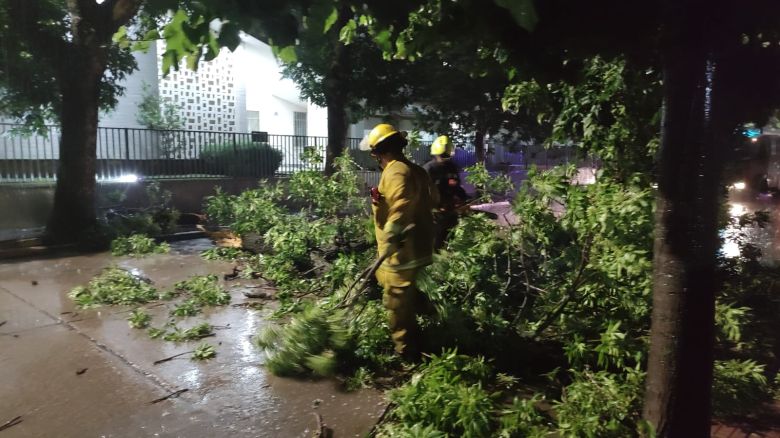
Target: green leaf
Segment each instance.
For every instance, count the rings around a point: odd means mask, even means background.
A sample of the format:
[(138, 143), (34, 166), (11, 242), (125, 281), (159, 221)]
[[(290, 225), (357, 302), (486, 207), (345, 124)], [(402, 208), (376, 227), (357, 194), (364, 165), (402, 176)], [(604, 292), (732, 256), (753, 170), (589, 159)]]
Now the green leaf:
[(189, 54), (186, 59), (188, 68), (192, 70), (197, 70), (201, 55), (200, 51), (197, 51), (199, 52)]
[(275, 48), (275, 53), (278, 59), (287, 64), (292, 64), (297, 62), (297, 57), (296, 50), (294, 45), (290, 45), (282, 48)]
[(499, 6), (508, 9), (516, 22), (519, 25), (530, 32), (534, 30), (538, 22), (538, 18), (533, 0), (495, 0), (495, 3)]
[(327, 33), (335, 23), (337, 21), (338, 17), (338, 13), (337, 9), (333, 6), (332, 10), (325, 20), (324, 24), (323, 33)]
[(391, 32), (387, 28), (375, 34), (374, 39), (380, 49), (384, 52), (390, 52), (392, 49)]
[(339, 38), (342, 42), (349, 45), (352, 41), (356, 32), (357, 24), (355, 20), (349, 20), (341, 30)]
[(163, 75), (167, 75), (170, 71), (172, 66), (176, 70), (178, 70), (178, 57), (176, 53), (171, 51), (167, 51), (163, 54), (162, 61), (162, 67)]
[(114, 34), (112, 37), (112, 41), (116, 43), (118, 43), (127, 39), (127, 29), (125, 26), (121, 26)]
[(154, 29), (149, 31), (144, 35), (143, 39), (148, 41), (161, 39), (161, 35), (157, 29)]

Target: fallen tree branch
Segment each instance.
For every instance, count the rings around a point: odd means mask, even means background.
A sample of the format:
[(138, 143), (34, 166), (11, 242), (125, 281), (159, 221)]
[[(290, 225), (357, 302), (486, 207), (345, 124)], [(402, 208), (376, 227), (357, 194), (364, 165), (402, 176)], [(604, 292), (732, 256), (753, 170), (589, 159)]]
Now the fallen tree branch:
[(537, 327), (533, 334), (534, 338), (538, 337), (546, 328), (553, 323), (556, 318), (562, 314), (567, 304), (571, 301), (584, 280), (585, 269), (589, 261), (590, 252), (592, 244), (593, 237), (590, 235), (586, 237), (586, 244), (582, 251), (581, 256), (580, 264), (576, 275), (564, 297), (558, 305)]
[(382, 413), (372, 428), (368, 433), (367, 436), (371, 438), (375, 437), (376, 433), (377, 433), (380, 426), (385, 422), (388, 417), (388, 415), (392, 410), (395, 406), (395, 403), (389, 402), (385, 407)]
[(177, 354), (174, 355), (163, 359), (158, 360), (153, 362), (153, 365), (155, 365), (169, 361), (182, 356), (188, 354), (194, 353), (194, 350), (190, 350), (192, 351), (188, 351)]
[(8, 421), (0, 426), (0, 431), (4, 430), (16, 425), (20, 424), (22, 421), (22, 416), (17, 416)]
[(173, 398), (177, 398), (182, 394), (190, 390), (188, 388), (184, 388), (173, 392), (154, 400), (149, 403), (151, 404), (155, 404)]
[(314, 412), (313, 414), (315, 417), (317, 424), (317, 428), (314, 433), (313, 436), (315, 438), (321, 438), (325, 437), (325, 428), (321, 414)]

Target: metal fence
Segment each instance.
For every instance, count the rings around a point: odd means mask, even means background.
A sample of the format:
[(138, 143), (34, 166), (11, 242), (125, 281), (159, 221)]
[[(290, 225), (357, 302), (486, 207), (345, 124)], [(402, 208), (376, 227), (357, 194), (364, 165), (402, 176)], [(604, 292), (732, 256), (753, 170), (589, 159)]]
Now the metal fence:
[[(325, 164), (305, 161), (301, 155), (309, 148), (324, 157), (327, 137), (276, 135), (253, 136), (249, 133), (121, 128), (101, 128), (97, 132), (97, 167), (96, 176), (98, 180), (118, 180), (134, 175), (149, 178), (193, 178), (252, 177), (261, 178), (291, 174), (304, 169), (321, 170)], [(24, 133), (21, 125), (0, 123), (0, 182), (50, 181), (55, 179), (60, 150), (60, 133), (58, 127), (51, 126), (38, 133)], [(485, 162), (491, 169), (536, 166), (547, 167), (573, 161), (572, 148), (545, 149), (539, 145), (524, 145), (516, 147), (505, 147), (499, 144), (490, 144)], [(360, 139), (349, 138), (346, 146), (359, 167), (365, 170), (376, 169), (376, 163), (367, 153), (359, 150)], [(454, 160), (459, 166), (464, 167), (474, 164), (476, 159), (473, 147), (456, 149)], [(411, 159), (421, 165), (430, 159), (429, 143), (422, 143), (408, 151)]]
[[(152, 178), (209, 177), (268, 177), (276, 175), (287, 175), (305, 169), (315, 170), (323, 168), (324, 164), (308, 162), (301, 157), (308, 147), (324, 157), (327, 137), (280, 135), (271, 134), (254, 138), (248, 133), (120, 128), (101, 128), (97, 132), (97, 180), (120, 179), (130, 174)], [(25, 133), (20, 125), (0, 123), (0, 182), (46, 181), (55, 179), (60, 151), (60, 133), (57, 127), (51, 126), (38, 133)], [(346, 146), (357, 162), (369, 165), (373, 163), (367, 153), (358, 150), (360, 139), (349, 138)]]

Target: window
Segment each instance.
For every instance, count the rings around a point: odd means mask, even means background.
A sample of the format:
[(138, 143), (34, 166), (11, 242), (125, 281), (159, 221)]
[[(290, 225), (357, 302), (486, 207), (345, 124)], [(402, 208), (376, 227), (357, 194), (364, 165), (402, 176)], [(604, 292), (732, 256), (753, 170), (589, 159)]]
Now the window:
[(247, 111), (247, 126), (248, 132), (256, 131), (260, 131), (259, 118), (259, 111)]
[(299, 136), (307, 136), (307, 112), (294, 112), (294, 135)]

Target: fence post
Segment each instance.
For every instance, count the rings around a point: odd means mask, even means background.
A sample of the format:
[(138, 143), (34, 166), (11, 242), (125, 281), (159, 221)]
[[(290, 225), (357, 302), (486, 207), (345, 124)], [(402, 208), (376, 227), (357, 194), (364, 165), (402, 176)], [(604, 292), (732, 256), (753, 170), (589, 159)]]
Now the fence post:
[(234, 131), (232, 134), (232, 142), (234, 153), (234, 155), (237, 155), (237, 147), (236, 134)]
[(128, 164), (129, 164), (130, 158), (130, 151), (129, 134), (129, 130), (128, 128), (124, 128), (125, 149), (126, 155), (126, 159), (128, 160)]

